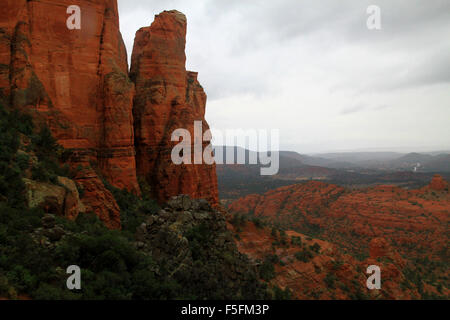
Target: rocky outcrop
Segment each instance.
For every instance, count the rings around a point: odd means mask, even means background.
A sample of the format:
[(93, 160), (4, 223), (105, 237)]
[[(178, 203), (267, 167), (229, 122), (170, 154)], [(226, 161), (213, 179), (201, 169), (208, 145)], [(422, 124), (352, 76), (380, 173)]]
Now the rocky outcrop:
[(73, 220), (81, 213), (86, 212), (86, 208), (79, 198), (79, 194), (75, 183), (70, 179), (63, 177), (57, 177), (58, 185), (47, 183), (34, 181), (29, 179), (23, 179), (25, 183), (27, 204), (29, 208), (33, 208), (38, 207), (42, 208), (45, 212), (66, 217)]
[(197, 299), (220, 297), (225, 297), (229, 299), (237, 299), (242, 296), (252, 297), (256, 299), (264, 298), (266, 293), (262, 285), (258, 280), (258, 274), (256, 268), (249, 263), (248, 258), (237, 250), (232, 234), (228, 231), (224, 214), (211, 208), (208, 202), (204, 200), (195, 200), (186, 195), (182, 195), (171, 198), (167, 206), (156, 214), (150, 215), (144, 223), (137, 228), (135, 245), (139, 250), (153, 258), (162, 268), (154, 271), (159, 274), (163, 273), (179, 283), (189, 285), (196, 284), (205, 291)]
[(117, 229), (121, 228), (120, 209), (112, 194), (105, 186), (102, 180), (92, 168), (87, 167), (78, 172), (76, 178), (77, 181), (83, 190), (83, 202), (86, 206), (86, 211), (95, 213), (106, 226), (113, 229)]
[(42, 227), (36, 229), (31, 235), (34, 241), (46, 247), (51, 249), (55, 248), (55, 242), (59, 241), (65, 236), (70, 233), (65, 231), (63, 226), (56, 223), (56, 219), (54, 215), (50, 214), (46, 214), (41, 218)]
[[(176, 142), (171, 142), (171, 136), (174, 130), (181, 128), (189, 130), (194, 145), (194, 121), (201, 121), (203, 132), (209, 129), (204, 117), (205, 113), (206, 96), (197, 79), (197, 73), (186, 71), (185, 64), (186, 18), (182, 13), (175, 11), (166, 11), (156, 16), (150, 27), (141, 28), (136, 34), (133, 51), (130, 77), (134, 81), (136, 88), (136, 93), (133, 110), (135, 122), (136, 154), (137, 170), (139, 176), (143, 176), (151, 187), (153, 195), (160, 201), (166, 201), (172, 196), (180, 194), (187, 194), (194, 198), (205, 198), (212, 204), (218, 204), (217, 180), (215, 170), (215, 165), (199, 164), (189, 164), (175, 165), (171, 159), (171, 151)], [(203, 145), (202, 152), (210, 142), (206, 141)]]
[(432, 190), (437, 191), (442, 191), (447, 190), (448, 192), (448, 182), (444, 180), (442, 176), (440, 175), (435, 175), (430, 183), (428, 187)]
[(78, 214), (87, 212), (85, 206), (80, 199), (80, 196), (78, 190), (74, 181), (65, 177), (58, 177), (58, 183), (64, 187), (66, 191), (64, 202), (64, 216), (72, 220), (76, 219)]

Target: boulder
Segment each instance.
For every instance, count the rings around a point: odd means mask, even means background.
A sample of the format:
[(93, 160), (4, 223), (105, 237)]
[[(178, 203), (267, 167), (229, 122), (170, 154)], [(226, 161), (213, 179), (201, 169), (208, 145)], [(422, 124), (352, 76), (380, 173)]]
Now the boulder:
[[(23, 179), (25, 186), (27, 204), (29, 208), (41, 207), (46, 213), (63, 216), (73, 220), (81, 213), (85, 213), (86, 209), (84, 205), (79, 198), (79, 194), (74, 181), (64, 177), (58, 177), (57, 180), (60, 185), (56, 185), (48, 183), (40, 182), (28, 179)], [(54, 223), (50, 215), (45, 215), (45, 223), (49, 224)]]
[(48, 183), (39, 182), (32, 180), (27, 179), (23, 179), (25, 186), (26, 192), (26, 196), (27, 204), (29, 208), (41, 207), (45, 212), (57, 215), (64, 215), (64, 204), (67, 192), (65, 188), (60, 186), (55, 185)]

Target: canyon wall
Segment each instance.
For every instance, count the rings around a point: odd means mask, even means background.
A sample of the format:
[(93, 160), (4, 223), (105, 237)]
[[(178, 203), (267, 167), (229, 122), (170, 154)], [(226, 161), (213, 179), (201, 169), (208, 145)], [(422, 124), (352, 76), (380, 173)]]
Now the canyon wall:
[[(202, 166), (172, 166), (170, 160), (170, 134), (160, 134), (178, 126), (183, 127), (195, 119), (203, 120), (206, 97), (196, 79), (196, 74), (185, 72), (184, 33), (175, 39), (160, 37), (151, 43), (155, 47), (144, 49), (162, 57), (167, 55), (174, 58), (168, 68), (177, 71), (175, 84), (170, 72), (155, 72), (145, 66), (145, 54), (141, 54), (143, 58), (134, 71), (138, 79), (145, 79), (146, 83), (171, 83), (182, 95), (175, 101), (173, 95), (150, 99), (158, 103), (144, 104), (140, 103), (153, 95), (155, 86), (143, 85), (141, 81), (137, 81), (138, 95), (135, 96), (135, 86), (128, 76), (127, 54), (119, 29), (117, 0), (80, 0), (75, 3), (68, 0), (29, 1), (23, 0), (3, 0), (0, 15), (0, 98), (3, 103), (13, 108), (32, 114), (37, 124), (46, 124), (60, 144), (71, 152), (70, 163), (72, 168), (77, 168), (76, 181), (85, 189), (83, 200), (88, 212), (95, 212), (110, 228), (120, 228), (119, 206), (105, 186), (103, 180), (118, 188), (141, 194), (137, 174), (147, 177), (153, 194), (162, 202), (179, 193), (185, 193), (217, 202), (217, 186), (214, 168), (206, 169)], [(67, 11), (68, 7), (75, 4), (81, 8), (81, 28), (71, 30), (65, 25), (70, 15)], [(157, 151), (152, 148), (154, 142), (161, 146)], [(138, 150), (138, 172), (136, 166), (136, 150)], [(181, 15), (167, 14), (177, 20)], [(186, 18), (181, 24), (185, 34)], [(137, 43), (142, 37), (141, 30), (137, 35)], [(165, 113), (167, 102), (172, 107)], [(139, 136), (135, 145), (135, 131)], [(156, 28), (162, 33), (165, 27)], [(148, 114), (161, 115), (149, 118)], [(133, 100), (136, 105), (133, 113)]]

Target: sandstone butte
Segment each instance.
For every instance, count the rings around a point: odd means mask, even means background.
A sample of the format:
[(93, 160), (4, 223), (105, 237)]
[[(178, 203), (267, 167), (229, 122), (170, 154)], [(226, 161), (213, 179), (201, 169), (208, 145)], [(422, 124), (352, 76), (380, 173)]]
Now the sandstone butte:
[(185, 165), (177, 167), (170, 162), (170, 131), (174, 128), (190, 128), (195, 120), (201, 120), (207, 128), (204, 118), (206, 96), (196, 78), (198, 74), (185, 71), (185, 48), (186, 17), (177, 11), (164, 12), (156, 17), (151, 27), (142, 29), (137, 33), (133, 61), (133, 78), (137, 87), (129, 78), (126, 51), (119, 28), (117, 0), (78, 0), (77, 4), (81, 10), (81, 30), (70, 30), (66, 27), (67, 9), (74, 2), (69, 0), (30, 1), (24, 0), (3, 0), (0, 15), (0, 99), (11, 107), (32, 114), (37, 124), (47, 124), (60, 145), (73, 152), (69, 162), (73, 168), (82, 168), (74, 179), (86, 190), (82, 200), (87, 210), (96, 213), (109, 228), (120, 228), (120, 210), (114, 198), (103, 183), (103, 178), (113, 186), (141, 194), (138, 178), (146, 180), (152, 195), (162, 202), (177, 194), (188, 194), (195, 198), (206, 198), (213, 204), (218, 203), (217, 180), (214, 166), (202, 165)]
[[(185, 65), (186, 17), (182, 13), (175, 11), (166, 11), (156, 16), (155, 20), (150, 27), (141, 28), (136, 34), (132, 56), (130, 77), (136, 86), (136, 94), (133, 107), (135, 130), (137, 174), (145, 178), (150, 186), (155, 186), (154, 195), (160, 200), (165, 200), (175, 194), (187, 194), (195, 198), (203, 198), (214, 204), (218, 203), (217, 179), (214, 165), (175, 165), (171, 160), (171, 152), (173, 147), (177, 142), (171, 142), (171, 136), (175, 129), (183, 128), (190, 132), (192, 146), (190, 150), (194, 150), (194, 121), (201, 121), (204, 133), (210, 128), (204, 119), (205, 115), (206, 95), (197, 79), (197, 73), (186, 71)], [(204, 140), (202, 152), (210, 142)]]

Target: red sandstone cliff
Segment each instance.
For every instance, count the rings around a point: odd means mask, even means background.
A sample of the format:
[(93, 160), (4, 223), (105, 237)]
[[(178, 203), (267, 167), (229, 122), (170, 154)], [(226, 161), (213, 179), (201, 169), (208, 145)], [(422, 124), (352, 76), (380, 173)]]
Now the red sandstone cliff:
[[(135, 85), (129, 78), (126, 52), (119, 29), (117, 0), (79, 0), (76, 4), (81, 8), (81, 29), (69, 30), (66, 25), (68, 7), (74, 3), (68, 0), (29, 1), (23, 0), (3, 0), (0, 15), (0, 99), (10, 106), (32, 114), (37, 123), (46, 123), (61, 145), (73, 152), (70, 161), (73, 168), (82, 167), (75, 179), (86, 191), (82, 199), (88, 211), (95, 212), (106, 225), (112, 228), (120, 228), (120, 217), (119, 208), (112, 195), (104, 186), (102, 177), (117, 188), (125, 188), (134, 193), (140, 194), (137, 173), (146, 176), (155, 195), (162, 201), (177, 193), (183, 193), (217, 202), (217, 185), (214, 166), (172, 166), (170, 160), (170, 133), (173, 128), (193, 126), (193, 119), (204, 121), (206, 96), (196, 79), (196, 73), (186, 72), (184, 50), (186, 26), (186, 18), (181, 14), (172, 12), (160, 14), (152, 26), (138, 31), (135, 49), (133, 70), (138, 90), (135, 98)], [(138, 135), (137, 145), (139, 165), (136, 173), (135, 146), (134, 132)], [(151, 34), (150, 41), (144, 39)], [(133, 113), (133, 99), (136, 105)]]
[(4, 99), (8, 101), (13, 108), (19, 108), (35, 115), (35, 119), (46, 123), (60, 144), (75, 153), (71, 160), (74, 167), (80, 165), (88, 168), (79, 173), (77, 181), (88, 191), (83, 199), (89, 210), (95, 212), (111, 228), (120, 228), (119, 209), (113, 198), (91, 166), (94, 162), (105, 177), (115, 186), (139, 193), (135, 171), (132, 102), (134, 94), (134, 85), (128, 80), (127, 71), (126, 51), (119, 30), (117, 4), (115, 0), (78, 1), (77, 5), (81, 8), (81, 30), (69, 30), (66, 25), (66, 21), (69, 16), (65, 10), (74, 2), (66, 0), (33, 1), (17, 0), (7, 0), (2, 3), (1, 24), (0, 61), (2, 65), (0, 78)]
[[(189, 129), (194, 144), (194, 121), (202, 121), (203, 133), (210, 128), (204, 119), (206, 100), (206, 95), (197, 79), (197, 73), (186, 71), (185, 65), (186, 17), (182, 13), (175, 11), (166, 11), (156, 16), (150, 27), (141, 28), (136, 34), (132, 57), (131, 71), (130, 76), (136, 86), (136, 93), (133, 110), (135, 121), (136, 153), (137, 171), (139, 176), (143, 176), (151, 187), (153, 195), (160, 201), (164, 201), (177, 194), (187, 194), (194, 198), (204, 198), (213, 204), (218, 204), (218, 192), (215, 165), (199, 164), (190, 164), (174, 165), (171, 160), (171, 151), (176, 142), (171, 142), (171, 136), (173, 131), (179, 128)], [(203, 142), (204, 149), (209, 142)]]

